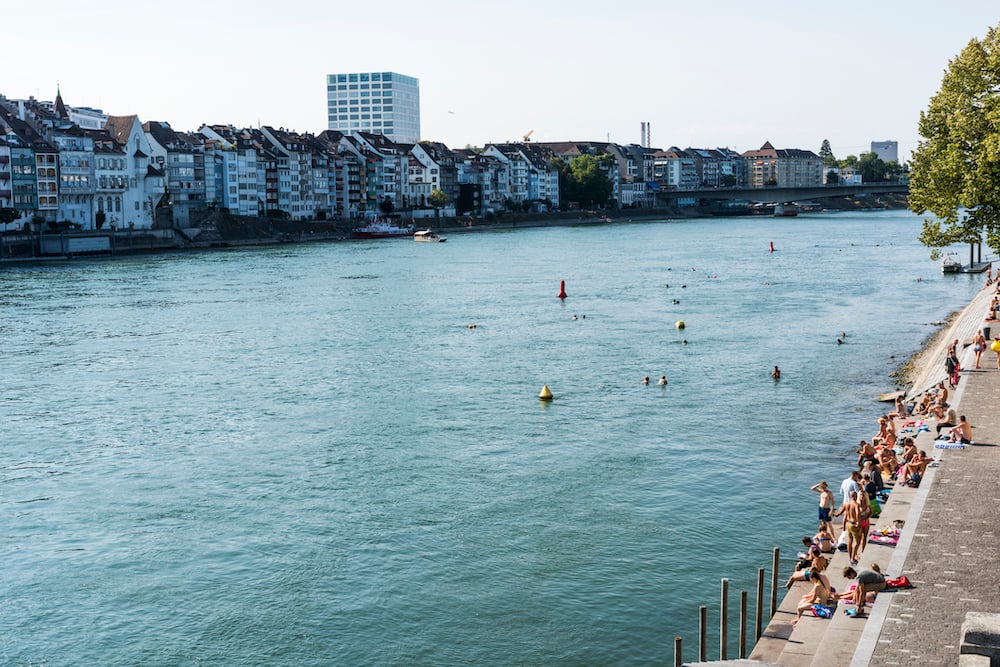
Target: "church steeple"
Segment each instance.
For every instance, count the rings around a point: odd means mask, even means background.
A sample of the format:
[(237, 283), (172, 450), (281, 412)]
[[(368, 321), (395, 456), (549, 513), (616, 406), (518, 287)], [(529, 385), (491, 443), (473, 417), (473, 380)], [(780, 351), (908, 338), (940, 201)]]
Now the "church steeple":
[(65, 106), (61, 96), (61, 92), (58, 82), (57, 85), (57, 95), (55, 101), (55, 111), (59, 118), (68, 119), (68, 112)]

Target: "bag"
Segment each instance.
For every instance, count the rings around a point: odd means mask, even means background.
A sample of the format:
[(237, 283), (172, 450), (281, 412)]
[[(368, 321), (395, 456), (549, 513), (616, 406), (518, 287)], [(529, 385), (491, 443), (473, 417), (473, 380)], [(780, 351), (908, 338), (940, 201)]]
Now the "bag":
[(847, 551), (848, 547), (847, 546), (847, 542), (848, 540), (846, 531), (843, 531), (840, 536), (838, 540), (837, 549), (839, 551)]
[(886, 578), (885, 583), (887, 588), (900, 588), (904, 589), (913, 588), (913, 586), (906, 576), (905, 575), (892, 579)]
[(812, 612), (814, 616), (824, 618), (831, 618), (833, 615), (833, 608), (817, 603), (812, 606)]

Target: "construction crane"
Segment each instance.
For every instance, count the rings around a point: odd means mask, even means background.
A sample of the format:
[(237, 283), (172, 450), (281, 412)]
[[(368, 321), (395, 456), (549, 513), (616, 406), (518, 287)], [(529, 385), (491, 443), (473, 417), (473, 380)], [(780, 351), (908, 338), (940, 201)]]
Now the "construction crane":
[(533, 134), (534, 130), (532, 129), (523, 135), (523, 141), (526, 143), (530, 142), (530, 136)]

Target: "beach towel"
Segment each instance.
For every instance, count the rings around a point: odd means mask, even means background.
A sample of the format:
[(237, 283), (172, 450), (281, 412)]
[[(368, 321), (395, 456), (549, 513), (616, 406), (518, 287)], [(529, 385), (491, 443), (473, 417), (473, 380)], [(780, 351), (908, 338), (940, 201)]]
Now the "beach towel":
[(964, 449), (966, 446), (960, 443), (944, 442), (936, 442), (934, 446), (937, 449)]
[(869, 536), (869, 542), (889, 546), (895, 546), (898, 544), (899, 538), (898, 534), (894, 536), (890, 535), (873, 534)]
[(814, 616), (824, 618), (831, 618), (833, 614), (833, 609), (825, 605), (819, 604), (817, 603), (812, 606), (812, 612)]

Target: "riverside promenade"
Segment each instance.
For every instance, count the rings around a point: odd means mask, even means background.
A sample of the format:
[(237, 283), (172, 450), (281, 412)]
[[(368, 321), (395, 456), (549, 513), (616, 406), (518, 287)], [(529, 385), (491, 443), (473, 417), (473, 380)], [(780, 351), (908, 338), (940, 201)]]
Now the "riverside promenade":
[[(830, 620), (806, 616), (794, 626), (795, 610), (801, 595), (810, 589), (805, 583), (796, 583), (784, 599), (747, 660), (684, 664), (773, 665), (784, 667), (860, 667), (894, 665), (933, 665), (937, 667), (984, 667), (991, 664), (989, 657), (962, 654), (963, 625), (969, 612), (1000, 615), (1000, 582), (996, 565), (1000, 560), (1000, 376), (996, 352), (985, 350), (979, 371), (974, 368), (971, 338), (983, 326), (991, 327), (990, 338), (1000, 339), (1000, 322), (984, 322), (995, 286), (983, 289), (915, 360), (907, 397), (912, 399), (944, 378), (947, 346), (958, 338), (963, 375), (949, 403), (973, 425), (973, 445), (962, 449), (935, 449), (933, 421), (929, 432), (916, 432), (916, 446), (939, 461), (928, 468), (919, 489), (895, 485), (879, 519), (872, 522), (872, 534), (903, 522), (897, 546), (868, 543), (857, 570), (877, 562), (889, 579), (905, 575), (914, 588), (880, 593), (864, 618), (847, 617), (841, 603)], [(833, 586), (840, 592), (848, 588), (841, 571), (849, 563), (845, 552), (834, 553), (827, 571)], [(1000, 646), (1000, 616), (980, 619)], [(835, 490), (840, 480), (829, 480)], [(782, 571), (782, 582), (791, 571)]]

